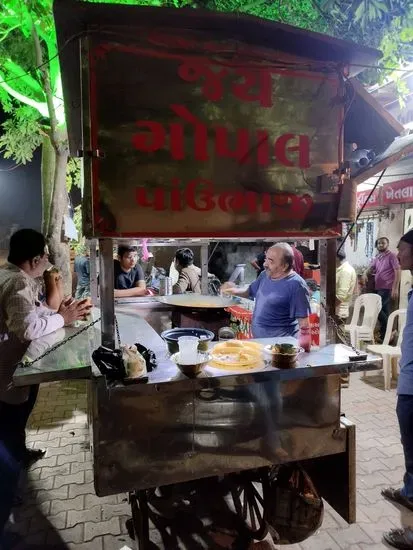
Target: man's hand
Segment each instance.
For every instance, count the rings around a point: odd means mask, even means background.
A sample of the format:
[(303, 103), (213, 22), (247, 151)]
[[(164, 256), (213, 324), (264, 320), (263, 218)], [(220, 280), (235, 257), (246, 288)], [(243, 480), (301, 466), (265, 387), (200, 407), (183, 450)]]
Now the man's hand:
[(49, 285), (53, 283), (57, 283), (61, 281), (62, 281), (62, 276), (59, 270), (55, 269), (51, 269), (53, 270), (46, 270), (43, 275), (43, 279), (44, 279), (46, 285)]
[(84, 320), (89, 313), (92, 306), (89, 299), (87, 299), (80, 301), (75, 301), (72, 297), (68, 297), (63, 300), (59, 308), (58, 313), (63, 317), (65, 326), (69, 325), (74, 322), (80, 320)]
[(399, 296), (398, 288), (393, 288), (391, 292), (391, 297), (393, 300), (397, 300)]
[(222, 295), (228, 294), (229, 295), (233, 295), (237, 288), (235, 284), (236, 283), (230, 282), (229, 281), (222, 284), (220, 291)]

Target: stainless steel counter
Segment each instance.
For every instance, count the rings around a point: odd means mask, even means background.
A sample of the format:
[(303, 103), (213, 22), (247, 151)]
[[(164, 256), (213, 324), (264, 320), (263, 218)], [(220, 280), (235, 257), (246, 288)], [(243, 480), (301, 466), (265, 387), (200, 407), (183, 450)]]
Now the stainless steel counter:
[[(170, 361), (164, 341), (140, 314), (139, 308), (136, 303), (119, 305), (115, 308), (123, 343), (132, 344), (138, 341), (153, 350), (158, 357), (159, 367), (149, 375), (149, 384), (173, 383), (180, 382), (189, 385), (195, 384), (204, 388), (206, 379), (224, 376), (236, 377), (241, 375), (259, 379), (271, 373), (272, 379), (300, 379), (340, 372), (363, 370), (372, 370), (381, 368), (381, 359), (370, 354), (366, 361), (351, 362), (348, 357), (354, 354), (351, 349), (343, 345), (331, 345), (320, 350), (301, 354), (296, 368), (288, 371), (275, 369), (270, 366), (249, 371), (234, 372), (206, 367), (204, 376), (193, 381), (183, 377), (174, 363)], [(100, 376), (99, 371), (92, 365), (91, 354), (100, 344), (100, 325), (98, 322), (95, 326), (82, 333), (31, 366), (17, 369), (14, 378), (14, 383), (18, 386), (74, 378), (86, 378), (91, 375)], [(33, 342), (26, 355), (30, 359), (34, 359), (57, 343), (78, 332), (80, 328), (66, 328)], [(274, 339), (261, 339), (262, 344), (272, 343)], [(93, 318), (99, 317), (99, 311), (96, 307), (93, 312)], [(119, 389), (131, 391), (130, 386), (124, 388), (120, 384)], [(278, 338), (277, 341), (295, 341), (292, 339), (284, 339)]]

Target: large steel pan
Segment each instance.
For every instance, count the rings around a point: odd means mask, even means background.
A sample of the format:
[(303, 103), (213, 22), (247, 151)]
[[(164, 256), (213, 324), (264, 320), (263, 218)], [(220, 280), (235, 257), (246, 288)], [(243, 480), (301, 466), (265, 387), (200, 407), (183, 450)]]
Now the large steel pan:
[(196, 294), (176, 294), (178, 295), (162, 296), (157, 296), (158, 301), (165, 304), (178, 307), (185, 307), (199, 309), (213, 309), (226, 308), (239, 302), (231, 297), (212, 296), (208, 296)]

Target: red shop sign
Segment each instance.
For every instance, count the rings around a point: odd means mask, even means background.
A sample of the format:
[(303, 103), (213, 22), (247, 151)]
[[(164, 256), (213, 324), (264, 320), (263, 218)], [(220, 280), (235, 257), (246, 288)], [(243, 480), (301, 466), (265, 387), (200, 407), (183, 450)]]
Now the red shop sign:
[(404, 180), (390, 183), (383, 186), (382, 197), (382, 204), (391, 204), (406, 203), (413, 202), (413, 179), (408, 179)]
[(372, 190), (368, 190), (357, 192), (357, 208), (358, 212), (361, 208), (367, 209), (371, 209), (375, 208), (380, 207), (381, 203), (381, 189), (376, 189), (372, 194), (370, 198), (368, 198)]

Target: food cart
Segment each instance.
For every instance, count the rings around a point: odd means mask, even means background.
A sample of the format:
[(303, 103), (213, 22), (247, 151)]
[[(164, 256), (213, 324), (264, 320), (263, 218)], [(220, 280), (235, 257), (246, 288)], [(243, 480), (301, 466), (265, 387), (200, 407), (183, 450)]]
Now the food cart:
[[(234, 509), (250, 536), (262, 539), (267, 527), (265, 496), (256, 484), (264, 484), (270, 465), (302, 461), (312, 477), (320, 493), (348, 522), (355, 522), (355, 426), (340, 413), (340, 373), (380, 368), (380, 359), (369, 354), (359, 362), (353, 349), (336, 344), (329, 318), (334, 309), (335, 239), (340, 233), (340, 222), (354, 217), (355, 188), (342, 165), (343, 130), (350, 101), (346, 91), (347, 79), (362, 65), (373, 64), (379, 52), (256, 18), (209, 13), (196, 10), (177, 10), (58, 1), (54, 5), (72, 154), (83, 156), (84, 190), (84, 229), (87, 237), (99, 239), (100, 301), (93, 314), (101, 321), (15, 375), (16, 385), (80, 376), (90, 378), (88, 394), (95, 490), (99, 496), (129, 491), (138, 548), (149, 548), (148, 498), (156, 488), (212, 477), (229, 480)], [(297, 237), (320, 239), (322, 312), (319, 350), (300, 355), (295, 369), (283, 370), (264, 366), (245, 372), (228, 372), (205, 368), (205, 375), (191, 379), (182, 377), (167, 353), (165, 342), (141, 312), (146, 308), (155, 317), (160, 306), (153, 297), (115, 305), (113, 295), (113, 240), (136, 238), (188, 240), (192, 237), (207, 240), (279, 239)], [(92, 363), (91, 352), (99, 346), (116, 347), (115, 320), (122, 343), (140, 342), (155, 352), (159, 363), (144, 385), (109, 384)], [(63, 341), (77, 329), (67, 329), (57, 337)]]

